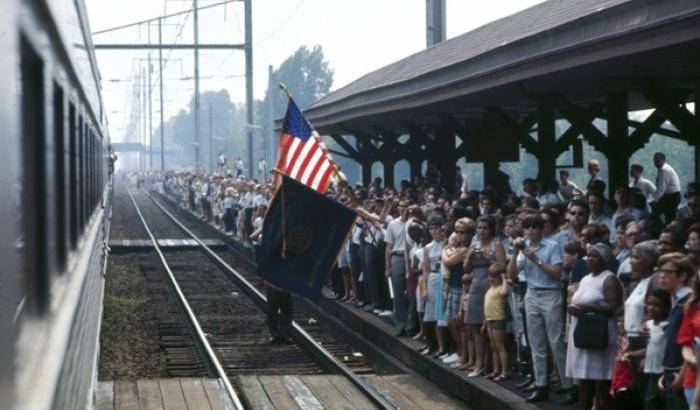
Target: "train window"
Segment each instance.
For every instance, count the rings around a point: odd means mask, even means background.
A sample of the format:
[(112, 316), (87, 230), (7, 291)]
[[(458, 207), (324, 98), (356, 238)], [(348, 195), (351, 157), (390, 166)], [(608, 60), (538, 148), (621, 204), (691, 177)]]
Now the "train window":
[(85, 218), (84, 214), (85, 208), (84, 199), (85, 195), (84, 188), (84, 152), (86, 128), (87, 127), (81, 114), (79, 118), (78, 150), (77, 152), (78, 156), (78, 172), (77, 176), (78, 194), (78, 207), (79, 217), (78, 221), (79, 235), (82, 235), (83, 231)]
[(54, 114), (53, 118), (54, 130), (54, 164), (55, 166), (54, 179), (56, 206), (56, 217), (55, 234), (57, 257), (57, 267), (61, 272), (65, 269), (67, 249), (66, 242), (66, 216), (65, 167), (65, 143), (64, 90), (56, 83), (53, 84), (53, 103)]
[(45, 216), (46, 204), (45, 191), (46, 187), (44, 153), (46, 146), (45, 142), (44, 69), (43, 61), (26, 39), (21, 38), (21, 62), (20, 67), (21, 77), (22, 141), (22, 156), (21, 207), (23, 239), (22, 257), (26, 279), (28, 308), (37, 312), (43, 312), (48, 307), (48, 293), (46, 220)]
[(78, 233), (78, 216), (77, 193), (77, 150), (78, 128), (76, 118), (77, 115), (75, 106), (70, 102), (69, 109), (69, 167), (68, 194), (69, 194), (69, 225), (71, 249), (75, 249), (77, 245)]

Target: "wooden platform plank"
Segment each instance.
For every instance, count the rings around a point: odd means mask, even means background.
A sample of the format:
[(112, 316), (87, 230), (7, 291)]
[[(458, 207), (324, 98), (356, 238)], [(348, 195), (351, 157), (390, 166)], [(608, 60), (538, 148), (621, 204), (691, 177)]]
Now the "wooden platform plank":
[(316, 397), (326, 409), (333, 410), (352, 410), (356, 407), (349, 403), (335, 386), (327, 380), (327, 376), (306, 375), (308, 376), (301, 376), (301, 378), (304, 382), (312, 391)]
[(159, 382), (164, 409), (168, 410), (187, 410), (187, 408), (179, 379), (160, 379)]
[(115, 381), (114, 388), (114, 399), (115, 409), (134, 409), (139, 407), (138, 393), (136, 383), (132, 381)]
[(300, 409), (296, 402), (285, 386), (281, 376), (259, 376), (258, 379), (276, 409), (282, 409), (286, 410), (291, 409)]
[(371, 376), (365, 376), (365, 379), (371, 383), (377, 390), (383, 396), (394, 406), (403, 410), (423, 410), (424, 407), (412, 401), (411, 397), (406, 395), (396, 387), (381, 378), (380, 376), (373, 375)]
[(239, 376), (235, 379), (242, 390), (242, 399), (247, 403), (250, 408), (266, 410), (274, 410), (275, 408), (273, 404), (270, 400), (260, 382), (256, 376)]
[(420, 405), (425, 408), (439, 406), (448, 409), (463, 409), (467, 407), (460, 402), (451, 398), (431, 383), (419, 383), (409, 375), (386, 375), (381, 378), (397, 387), (401, 391)]
[(114, 410), (114, 381), (103, 381), (97, 383), (95, 390), (95, 410)]
[(199, 378), (184, 378), (180, 380), (183, 393), (188, 410), (212, 410), (209, 401)]
[(220, 388), (218, 379), (206, 379), (201, 379), (202, 386), (207, 396), (210, 405), (213, 410), (226, 410), (225, 398), (223, 396), (223, 392)]
[(298, 376), (290, 375), (285, 375), (283, 378), (283, 382), (294, 399), (302, 409), (319, 410), (323, 410), (324, 408), (317, 398), (315, 397), (313, 393)]
[(139, 380), (137, 383), (137, 389), (138, 391), (140, 410), (162, 410), (163, 408), (160, 386), (157, 380)]
[(348, 380), (342, 376), (337, 376), (328, 376), (328, 380), (340, 391), (347, 401), (354, 404), (356, 408), (370, 409), (377, 408), (371, 401)]

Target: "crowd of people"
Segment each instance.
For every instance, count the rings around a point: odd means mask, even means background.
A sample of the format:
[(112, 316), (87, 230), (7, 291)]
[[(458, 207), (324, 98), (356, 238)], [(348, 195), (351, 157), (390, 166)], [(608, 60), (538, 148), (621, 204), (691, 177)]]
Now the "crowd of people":
[[(613, 198), (605, 198), (606, 185), (599, 176), (600, 166), (594, 159), (587, 164), (590, 178), (585, 187), (574, 185), (565, 169), (559, 172), (559, 181), (523, 180), (524, 195), (503, 194), (489, 188), (479, 191), (441, 186), (438, 169), (430, 167), (425, 177), (402, 181), (397, 189), (384, 186), (378, 177), (368, 187), (359, 184), (331, 188), (327, 195), (357, 211), (357, 220), (341, 251), (330, 285), (340, 301), (391, 320), (397, 337), (410, 337), (419, 341), (421, 354), (429, 355), (471, 378), (482, 377), (499, 382), (510, 379), (515, 371), (527, 377), (517, 386), (528, 393), (528, 402), (548, 400), (551, 392), (559, 393), (562, 405), (579, 402), (582, 409), (638, 408), (653, 409), (687, 409), (696, 402), (696, 346), (700, 341), (700, 190), (700, 184), (693, 182), (684, 186), (663, 153), (655, 153), (656, 183), (644, 178), (645, 168), (635, 163), (630, 168), (631, 184), (615, 187)], [(170, 172), (157, 176), (165, 192), (193, 212), (246, 243), (255, 238), (274, 190), (273, 183), (221, 174)]]

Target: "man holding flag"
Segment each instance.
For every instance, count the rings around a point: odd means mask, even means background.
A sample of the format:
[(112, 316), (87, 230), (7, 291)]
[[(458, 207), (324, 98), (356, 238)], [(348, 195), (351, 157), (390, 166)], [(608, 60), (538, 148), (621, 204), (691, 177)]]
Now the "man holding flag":
[(335, 262), (341, 247), (351, 228), (356, 216), (354, 211), (323, 195), (334, 178), (342, 178), (337, 166), (317, 133), (305, 118), (287, 91), (289, 101), (280, 138), (280, 154), (275, 171), (278, 188), (271, 202), (263, 224), (260, 251), (258, 255), (258, 273), (268, 284), (268, 322), (274, 342), (285, 341), (290, 337), (292, 312), (291, 293), (317, 301), (322, 288)]

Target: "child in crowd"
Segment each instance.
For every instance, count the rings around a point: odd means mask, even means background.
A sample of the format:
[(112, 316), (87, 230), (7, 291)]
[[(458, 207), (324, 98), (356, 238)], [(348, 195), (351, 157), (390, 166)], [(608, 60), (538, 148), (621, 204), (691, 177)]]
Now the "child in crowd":
[(507, 281), (503, 280), (506, 272), (506, 265), (502, 263), (496, 262), (489, 267), (489, 275), (490, 287), (486, 293), (484, 300), (484, 310), (486, 321), (483, 326), (482, 331), (487, 329), (492, 353), (493, 371), (485, 378), (491, 378), (495, 381), (503, 381), (509, 378), (508, 363), (508, 353), (505, 341), (506, 320), (505, 305), (505, 299), (508, 294), (509, 289)]
[(466, 326), (465, 319), (467, 316), (467, 311), (469, 295), (469, 289), (471, 285), (471, 275), (463, 275), (461, 279), (462, 287), (462, 291), (460, 299), (459, 312), (457, 319), (457, 322), (459, 326), (459, 348), (460, 360), (450, 367), (462, 370), (472, 370), (475, 362), (475, 354), (473, 344), (469, 341), (468, 332)]
[(647, 312), (651, 319), (646, 322), (645, 326), (648, 331), (648, 342), (646, 348), (642, 352), (644, 359), (644, 373), (648, 379), (644, 401), (644, 409), (654, 409), (663, 408), (664, 404), (664, 398), (662, 393), (658, 390), (657, 382), (663, 373), (662, 361), (666, 342), (664, 335), (668, 323), (667, 320), (671, 307), (671, 297), (667, 291), (660, 289), (655, 289), (646, 297), (646, 306)]

